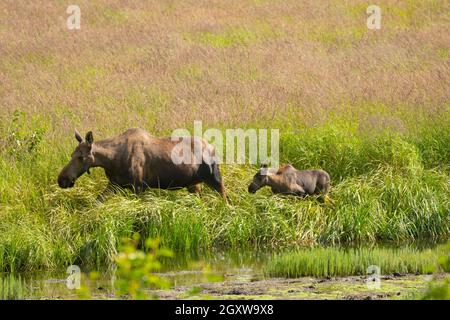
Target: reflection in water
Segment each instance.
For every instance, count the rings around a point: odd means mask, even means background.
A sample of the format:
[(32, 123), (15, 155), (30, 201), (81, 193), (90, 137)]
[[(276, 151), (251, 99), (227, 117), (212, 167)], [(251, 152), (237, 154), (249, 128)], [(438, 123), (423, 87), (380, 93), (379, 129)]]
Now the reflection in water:
[(0, 276), (0, 300), (9, 300), (24, 299), (25, 295), (24, 293), (26, 290), (26, 285), (21, 276), (17, 276), (10, 274), (5, 275), (7, 276)]
[[(162, 262), (163, 268), (160, 272), (161, 276), (167, 278), (173, 286), (191, 286), (213, 281), (229, 281), (233, 280), (244, 281), (251, 281), (262, 277), (261, 270), (262, 265), (270, 255), (269, 253), (258, 253), (252, 252), (236, 253), (215, 252), (209, 254), (201, 260), (197, 257), (178, 255), (171, 259), (165, 258)], [(77, 292), (68, 288), (66, 282), (68, 275), (65, 270), (53, 272), (31, 272), (18, 274), (0, 273), (0, 299), (77, 299), (79, 296)], [(102, 270), (99, 277), (95, 280), (90, 279), (88, 274), (90, 270), (81, 269), (83, 273), (81, 280), (82, 285), (88, 288), (94, 298), (110, 299), (115, 298), (114, 277), (114, 270)]]
[[(161, 261), (164, 266), (159, 275), (168, 279), (173, 287), (191, 287), (214, 281), (233, 282), (237, 281), (246, 283), (264, 279), (262, 272), (263, 266), (276, 252), (232, 252), (216, 251), (202, 257), (188, 256), (180, 254), (171, 259), (167, 258)], [(76, 290), (70, 290), (65, 283), (68, 276), (65, 269), (58, 272), (47, 272), (43, 271), (37, 272), (16, 274), (0, 273), (0, 299), (78, 299), (79, 295)], [(87, 287), (93, 299), (116, 299), (114, 284), (114, 269), (102, 270), (96, 280), (91, 280), (88, 274), (90, 270), (85, 270), (81, 267), (83, 273), (81, 280), (82, 286)], [(428, 247), (420, 245), (421, 249)]]

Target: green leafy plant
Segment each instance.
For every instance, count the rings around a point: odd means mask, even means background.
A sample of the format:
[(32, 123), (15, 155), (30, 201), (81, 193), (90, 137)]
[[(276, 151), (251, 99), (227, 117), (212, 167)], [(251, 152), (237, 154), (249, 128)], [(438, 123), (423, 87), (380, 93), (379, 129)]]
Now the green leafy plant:
[(132, 239), (124, 239), (119, 253), (116, 258), (117, 268), (116, 274), (117, 280), (116, 279), (117, 294), (121, 296), (128, 296), (134, 299), (142, 299), (157, 298), (157, 296), (148, 293), (148, 289), (161, 289), (171, 287), (168, 281), (155, 273), (161, 269), (161, 264), (159, 259), (163, 257), (172, 257), (173, 253), (170, 250), (160, 247), (159, 239), (147, 239), (144, 243), (144, 250), (138, 249), (139, 243), (139, 235), (135, 234)]
[(37, 126), (35, 122), (37, 122), (37, 117), (33, 117), (31, 121), (33, 125), (31, 126), (24, 112), (16, 110), (13, 114), (7, 130), (7, 136), (4, 143), (4, 147), (7, 153), (8, 154), (18, 159), (22, 159), (27, 156), (33, 156), (43, 138), (46, 130), (41, 126)]

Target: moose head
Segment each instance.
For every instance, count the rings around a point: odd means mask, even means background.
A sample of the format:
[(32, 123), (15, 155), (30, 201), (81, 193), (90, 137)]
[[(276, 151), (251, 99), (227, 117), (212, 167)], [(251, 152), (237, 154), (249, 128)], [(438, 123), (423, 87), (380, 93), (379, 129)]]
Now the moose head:
[(72, 154), (71, 159), (68, 164), (64, 167), (59, 175), (58, 179), (58, 183), (61, 188), (69, 188), (73, 187), (77, 179), (86, 172), (90, 174), (89, 168), (94, 164), (94, 157), (92, 151), (93, 141), (94, 141), (92, 132), (90, 131), (87, 133), (84, 140), (83, 139), (77, 130), (75, 130), (75, 137), (78, 142), (78, 146), (77, 146)]

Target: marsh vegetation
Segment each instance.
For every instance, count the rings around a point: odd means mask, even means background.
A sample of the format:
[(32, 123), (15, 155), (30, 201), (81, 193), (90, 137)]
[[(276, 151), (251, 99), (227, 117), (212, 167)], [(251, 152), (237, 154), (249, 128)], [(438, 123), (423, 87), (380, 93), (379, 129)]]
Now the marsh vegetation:
[[(121, 240), (139, 232), (143, 239), (159, 237), (162, 245), (187, 258), (201, 256), (217, 249), (229, 251), (272, 249), (276, 251), (306, 247), (385, 243), (400, 247), (409, 242), (421, 240), (436, 242), (450, 237), (450, 82), (448, 12), (447, 1), (382, 1), (383, 19), (381, 31), (367, 30), (366, 2), (356, 1), (136, 1), (128, 5), (126, 1), (79, 0), (82, 13), (81, 30), (71, 31), (64, 26), (65, 5), (60, 2), (34, 2), (0, 1), (0, 271), (12, 272), (62, 269), (72, 263), (93, 270), (113, 267)], [(92, 176), (82, 176), (72, 190), (61, 190), (57, 185), (57, 175), (74, 149), (73, 128), (86, 132), (92, 129), (96, 137), (107, 138), (132, 127), (141, 127), (158, 136), (169, 135), (176, 128), (191, 128), (195, 120), (201, 120), (205, 128), (280, 128), (280, 160), (301, 169), (321, 168), (329, 172), (332, 180), (330, 195), (336, 205), (326, 205), (312, 197), (303, 200), (271, 194), (270, 189), (249, 195), (247, 188), (256, 168), (244, 165), (223, 165), (222, 170), (230, 206), (205, 187), (199, 196), (183, 191), (150, 190), (139, 196), (121, 190), (100, 203), (96, 198), (108, 183), (101, 169), (92, 169)], [(423, 272), (428, 270), (421, 253), (404, 253), (412, 265), (404, 270)], [(294, 261), (288, 274), (296, 274), (296, 264), (314, 256), (294, 253), (273, 261)], [(322, 269), (321, 274), (350, 274), (365, 267), (349, 266), (338, 270)], [(343, 252), (317, 248), (324, 255), (347, 259)]]

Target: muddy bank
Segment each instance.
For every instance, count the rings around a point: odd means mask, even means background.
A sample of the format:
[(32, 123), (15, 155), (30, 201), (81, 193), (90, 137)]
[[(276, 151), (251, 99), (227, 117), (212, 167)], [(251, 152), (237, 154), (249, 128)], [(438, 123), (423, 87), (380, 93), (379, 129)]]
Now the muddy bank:
[[(198, 272), (182, 272), (166, 273), (169, 278), (179, 278), (169, 290), (149, 290), (150, 296), (164, 300), (193, 299), (236, 299), (249, 300), (272, 299), (286, 299), (299, 300), (303, 299), (354, 300), (405, 299), (417, 299), (421, 297), (432, 275), (397, 275), (381, 276), (378, 288), (374, 282), (369, 282), (367, 276), (359, 276), (328, 278), (318, 278), (306, 277), (294, 279), (270, 278), (264, 278), (247, 273), (227, 275), (218, 282), (211, 282), (211, 278), (204, 277)], [(40, 280), (29, 283), (24, 289), (24, 295), (16, 298), (23, 299), (87, 299), (81, 292), (67, 289), (65, 280), (52, 278), (44, 281)], [(108, 299), (127, 299), (131, 297), (116, 295), (113, 280), (104, 278), (97, 281), (89, 281), (85, 283), (89, 288), (89, 299), (99, 300)]]
[(361, 300), (390, 299), (412, 299), (419, 298), (426, 287), (431, 275), (398, 275), (382, 276), (378, 287), (376, 282), (372, 282), (365, 276), (358, 276), (320, 279), (314, 278), (282, 279), (277, 278), (267, 279), (245, 279), (198, 284), (194, 287), (190, 286), (178, 286), (168, 290), (154, 292), (162, 299), (344, 299), (348, 300), (355, 299)]

